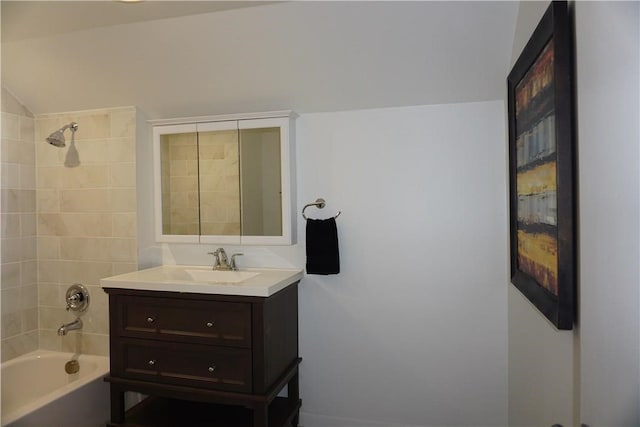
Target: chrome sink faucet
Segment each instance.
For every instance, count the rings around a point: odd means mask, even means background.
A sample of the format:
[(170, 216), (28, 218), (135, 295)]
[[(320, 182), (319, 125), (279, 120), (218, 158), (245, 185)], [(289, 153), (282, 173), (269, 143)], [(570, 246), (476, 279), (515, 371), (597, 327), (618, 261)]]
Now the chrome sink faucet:
[(234, 253), (229, 260), (224, 248), (219, 248), (212, 252), (207, 253), (214, 256), (214, 260), (212, 269), (215, 270), (229, 271), (233, 271), (237, 270), (235, 258), (240, 255), (244, 255), (241, 253)]

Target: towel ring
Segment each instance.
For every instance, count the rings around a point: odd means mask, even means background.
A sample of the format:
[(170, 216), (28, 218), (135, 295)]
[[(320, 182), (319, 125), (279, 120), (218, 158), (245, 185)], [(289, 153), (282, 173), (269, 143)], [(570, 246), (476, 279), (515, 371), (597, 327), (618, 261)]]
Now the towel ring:
[[(314, 206), (320, 209), (324, 208), (326, 203), (324, 199), (320, 198), (318, 198), (314, 203), (310, 203), (305, 205), (302, 210), (302, 215), (305, 220), (309, 219), (308, 218), (305, 214), (305, 210), (309, 207)], [(339, 212), (334, 216), (334, 219), (338, 217), (341, 213), (341, 211), (337, 211)]]

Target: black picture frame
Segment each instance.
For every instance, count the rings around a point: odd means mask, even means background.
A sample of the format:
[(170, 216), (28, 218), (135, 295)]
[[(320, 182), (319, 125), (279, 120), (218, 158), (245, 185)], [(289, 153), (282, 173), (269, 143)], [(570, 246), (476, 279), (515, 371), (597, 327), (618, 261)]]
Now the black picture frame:
[(575, 177), (575, 139), (574, 108), (573, 34), (566, 1), (554, 1), (549, 6), (508, 76), (509, 187), (510, 213), (510, 251), (511, 281), (558, 330), (572, 330), (575, 321), (576, 273), (576, 251), (575, 190), (577, 181)]

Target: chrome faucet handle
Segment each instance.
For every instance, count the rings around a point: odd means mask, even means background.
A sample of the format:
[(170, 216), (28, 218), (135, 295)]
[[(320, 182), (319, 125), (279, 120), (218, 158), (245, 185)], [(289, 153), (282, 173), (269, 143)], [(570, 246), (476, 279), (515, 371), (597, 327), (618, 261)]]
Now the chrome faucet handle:
[(212, 267), (213, 270), (219, 269), (220, 265), (220, 262), (218, 256), (218, 252), (217, 250), (213, 252), (208, 252), (208, 254), (213, 256), (214, 258), (213, 264)]
[(228, 262), (228, 257), (224, 248), (219, 248), (215, 251), (219, 254), (217, 254), (219, 261), (220, 266), (224, 268), (225, 267), (229, 265)]
[(89, 304), (89, 293), (87, 289), (81, 284), (76, 283), (70, 286), (67, 291), (65, 296), (66, 302), (66, 310), (69, 311), (82, 312), (86, 310)]
[(242, 253), (233, 253), (231, 257), (230, 264), (231, 270), (236, 271), (237, 269), (237, 267), (235, 259), (237, 256), (241, 256), (244, 254)]

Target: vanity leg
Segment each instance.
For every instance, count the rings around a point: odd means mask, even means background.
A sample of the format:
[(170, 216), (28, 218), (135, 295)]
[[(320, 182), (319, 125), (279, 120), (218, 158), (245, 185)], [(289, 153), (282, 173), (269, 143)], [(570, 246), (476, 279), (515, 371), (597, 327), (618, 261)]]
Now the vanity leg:
[(260, 405), (253, 408), (253, 427), (268, 427), (268, 405)]
[(124, 391), (119, 387), (111, 383), (110, 388), (110, 395), (111, 417), (111, 424), (123, 424), (125, 419)]
[[(297, 370), (296, 373), (291, 379), (288, 383), (288, 399), (291, 405), (297, 405), (299, 398), (299, 375)], [(296, 411), (291, 423), (293, 427), (297, 427), (299, 422), (299, 411)]]

